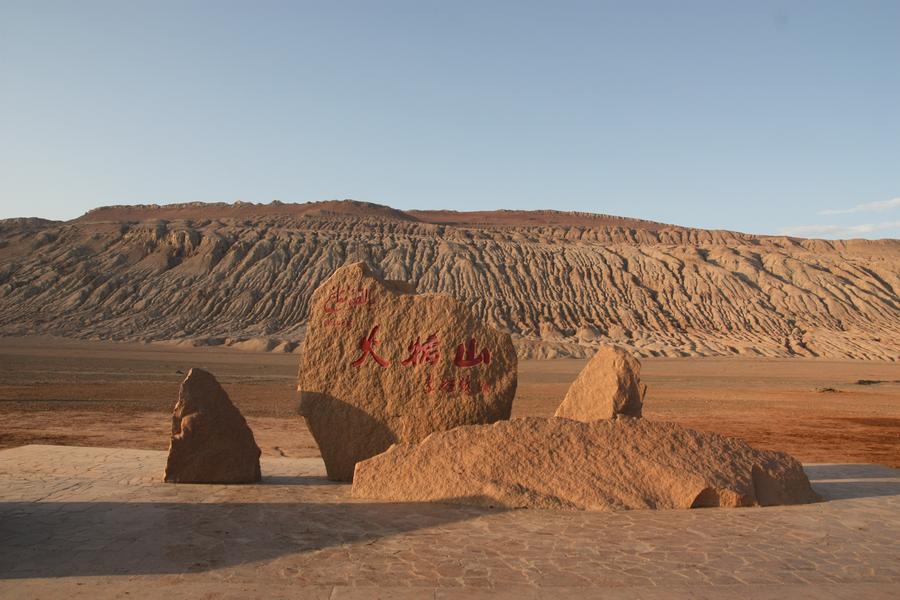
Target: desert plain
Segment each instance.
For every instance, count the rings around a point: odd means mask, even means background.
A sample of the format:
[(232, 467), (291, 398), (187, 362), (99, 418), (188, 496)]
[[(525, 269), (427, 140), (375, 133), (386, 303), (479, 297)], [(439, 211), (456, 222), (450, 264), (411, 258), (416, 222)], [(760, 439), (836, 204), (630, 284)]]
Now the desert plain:
[[(246, 351), (215, 347), (175, 347), (165, 344), (95, 342), (46, 337), (0, 338), (0, 448), (37, 444), (167, 450), (172, 411), (184, 373), (194, 366), (214, 372), (247, 419), (265, 456), (299, 458), (319, 457), (318, 449), (296, 409), (297, 354)], [(805, 463), (875, 463), (900, 469), (900, 364), (875, 361), (783, 358), (689, 357), (643, 359), (642, 379), (648, 386), (644, 417), (675, 422), (689, 427), (743, 438), (756, 447), (787, 451)], [(551, 416), (587, 360), (582, 359), (520, 360), (518, 386), (512, 417)]]

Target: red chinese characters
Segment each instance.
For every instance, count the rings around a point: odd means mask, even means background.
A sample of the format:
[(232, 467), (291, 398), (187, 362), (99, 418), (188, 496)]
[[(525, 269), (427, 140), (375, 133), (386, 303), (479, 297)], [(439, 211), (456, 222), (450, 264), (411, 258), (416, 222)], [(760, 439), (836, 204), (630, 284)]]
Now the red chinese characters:
[(467, 378), (463, 377), (455, 378), (440, 378), (437, 386), (430, 375), (425, 378), (422, 391), (430, 395), (436, 392), (441, 392), (450, 395), (460, 395), (489, 394), (492, 388), (488, 382), (483, 382), (479, 383), (475, 378)]
[(353, 320), (352, 315), (345, 318), (343, 316), (333, 315), (326, 318), (323, 322), (324, 325), (334, 328), (345, 329), (349, 328), (353, 325)]
[[(429, 395), (438, 392), (451, 395), (489, 394), (491, 389), (490, 384), (475, 377), (449, 376), (445, 375), (434, 379), (428, 374), (423, 381), (422, 390)], [(422, 341), (422, 336), (418, 336), (407, 347), (408, 356), (400, 363), (405, 366), (412, 367), (425, 364), (435, 366), (439, 364), (442, 355), (439, 337), (433, 332)], [(473, 337), (465, 344), (460, 344), (456, 349), (453, 365), (458, 369), (465, 369), (479, 365), (489, 365), (491, 360), (490, 350), (485, 346), (478, 353), (476, 341)], [(369, 357), (383, 368), (390, 368), (391, 361), (378, 354), (375, 349), (381, 342), (378, 338), (379, 326), (375, 324), (367, 336), (360, 338), (359, 345), (360, 354), (350, 365), (359, 368)]]
[(491, 356), (488, 348), (483, 348), (481, 352), (476, 357), (476, 340), (471, 337), (467, 344), (461, 344), (456, 348), (456, 352), (454, 360), (454, 365), (460, 368), (470, 368), (482, 364), (486, 365), (490, 364)]
[(426, 362), (432, 365), (436, 364), (440, 356), (439, 342), (436, 334), (432, 334), (427, 337), (425, 342), (421, 343), (419, 337), (412, 343), (408, 346), (409, 357), (402, 361), (403, 365), (413, 366), (421, 364)]
[(391, 362), (381, 357), (375, 352), (374, 347), (380, 343), (376, 337), (379, 327), (378, 325), (375, 325), (367, 337), (361, 337), (359, 347), (362, 353), (356, 360), (351, 363), (353, 367), (360, 367), (365, 360), (370, 354), (377, 364), (384, 368), (390, 367)]
[(341, 286), (336, 286), (327, 297), (323, 309), (325, 313), (332, 314), (344, 309), (351, 310), (359, 306), (367, 306), (372, 304), (372, 300), (370, 296), (370, 290), (360, 288), (354, 293), (347, 295)]

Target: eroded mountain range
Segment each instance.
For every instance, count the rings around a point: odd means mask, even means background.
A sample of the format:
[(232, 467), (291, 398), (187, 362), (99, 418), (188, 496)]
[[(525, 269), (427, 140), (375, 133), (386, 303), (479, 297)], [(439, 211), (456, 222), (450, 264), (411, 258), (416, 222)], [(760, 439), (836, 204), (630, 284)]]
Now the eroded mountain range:
[(547, 211), (494, 211), (490, 212), (406, 211), (351, 200), (300, 204), (200, 204), (101, 207), (67, 223), (24, 218), (0, 221), (0, 335), (48, 334), (67, 337), (195, 344), (224, 344), (253, 349), (291, 351), (303, 337), (311, 295), (322, 280), (344, 263), (366, 260), (386, 277), (415, 283), (419, 292), (447, 293), (459, 298), (494, 326), (511, 332), (522, 357), (588, 356), (601, 343), (611, 342), (630, 347), (643, 356), (733, 355), (790, 356), (900, 360), (900, 240), (811, 240), (694, 229), (604, 215)]

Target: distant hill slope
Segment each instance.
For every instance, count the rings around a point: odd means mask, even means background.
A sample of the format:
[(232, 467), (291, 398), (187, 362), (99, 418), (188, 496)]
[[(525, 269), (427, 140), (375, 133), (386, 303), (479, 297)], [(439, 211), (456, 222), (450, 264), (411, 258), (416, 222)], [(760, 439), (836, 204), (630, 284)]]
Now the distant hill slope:
[(460, 299), (494, 325), (512, 332), (522, 357), (585, 356), (600, 343), (612, 342), (630, 346), (644, 356), (722, 355), (811, 356), (900, 361), (900, 240), (842, 241), (802, 240), (693, 229), (618, 217), (547, 211), (500, 211), (494, 212), (402, 211), (369, 203), (333, 201), (300, 205), (202, 204), (100, 208), (68, 223), (34, 220), (0, 221), (0, 335), (49, 334), (82, 338), (236, 344), (250, 348), (289, 350), (302, 338), (312, 290), (339, 265), (362, 259), (381, 268), (387, 278), (416, 282), (419, 291), (448, 293)]
[(580, 226), (615, 226), (656, 231), (670, 225), (649, 221), (601, 214), (547, 210), (530, 211), (508, 210), (461, 212), (446, 210), (419, 210), (403, 211), (382, 205), (352, 200), (329, 200), (307, 203), (284, 203), (276, 200), (268, 204), (257, 204), (245, 202), (225, 203), (209, 203), (197, 202), (162, 205), (125, 205), (98, 207), (75, 220), (81, 223), (115, 221), (229, 219), (274, 217), (345, 216), (475, 227), (523, 227), (557, 225)]
[(161, 205), (123, 205), (99, 207), (88, 212), (74, 221), (83, 223), (113, 221), (174, 220), (235, 219), (277, 217), (331, 216), (349, 216), (361, 218), (378, 218), (405, 221), (413, 221), (417, 219), (401, 211), (387, 206), (372, 203), (349, 200), (330, 200), (305, 203), (285, 203), (277, 201), (267, 204), (258, 204), (246, 202), (224, 203), (209, 203), (197, 202)]

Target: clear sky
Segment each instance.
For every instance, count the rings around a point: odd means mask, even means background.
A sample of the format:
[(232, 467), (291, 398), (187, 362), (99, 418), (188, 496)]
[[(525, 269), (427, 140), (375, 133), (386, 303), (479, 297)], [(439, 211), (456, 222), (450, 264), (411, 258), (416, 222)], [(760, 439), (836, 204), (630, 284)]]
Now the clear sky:
[(353, 198), (404, 208), (488, 209), (497, 208), (582, 210), (630, 216), (700, 227), (830, 237), (900, 237), (900, 1), (556, 1), (424, 0), (249, 2), (0, 0), (0, 216), (74, 217), (92, 207), (108, 204), (243, 200), (257, 202)]

